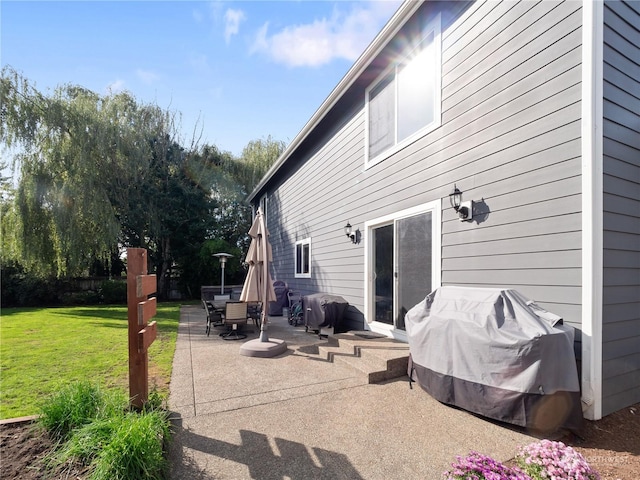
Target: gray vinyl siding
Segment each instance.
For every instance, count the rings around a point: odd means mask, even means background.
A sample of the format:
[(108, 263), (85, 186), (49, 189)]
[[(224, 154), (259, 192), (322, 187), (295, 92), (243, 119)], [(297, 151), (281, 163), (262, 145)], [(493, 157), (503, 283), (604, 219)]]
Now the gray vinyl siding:
[[(364, 269), (361, 245), (352, 245), (342, 231), (349, 218), (341, 213), (345, 208), (346, 197), (342, 194), (348, 187), (348, 178), (356, 176), (358, 163), (363, 161), (361, 141), (353, 131), (361, 121), (359, 117), (355, 122), (349, 123), (293, 175), (281, 184), (277, 191), (270, 195), (269, 206), (270, 210), (269, 227), (274, 257), (274, 274), (278, 279), (286, 281), (290, 287), (304, 294), (319, 292), (331, 293), (345, 297), (353, 307), (351, 314), (360, 320), (359, 328), (362, 328), (363, 280)], [(294, 278), (294, 246), (296, 241), (311, 237), (311, 278)], [(356, 223), (355, 227), (363, 227)]]
[[(581, 323), (581, 219), (580, 180), (581, 3), (526, 2), (478, 2), (465, 9), (460, 2), (426, 2), (418, 12), (425, 24), (439, 11), (442, 15), (442, 126), (372, 167), (365, 170), (365, 146), (364, 81), (359, 92), (349, 91), (353, 103), (344, 98), (333, 108), (347, 113), (331, 126), (330, 135), (320, 135), (315, 144), (306, 143), (304, 151), (269, 186), (269, 227), (274, 250), (274, 275), (302, 293), (327, 292), (344, 296), (350, 302), (350, 318), (361, 322), (364, 309), (364, 242), (354, 245), (344, 235), (343, 228), (347, 221), (362, 231), (366, 221), (435, 200), (442, 200), (442, 283), (450, 284), (515, 288), (578, 328)], [(455, 183), (485, 213), (472, 223), (458, 221), (447, 200)], [(296, 240), (312, 238), (311, 279), (295, 279), (293, 273), (293, 246)]]
[(603, 162), (603, 268), (603, 416), (640, 400), (640, 62), (640, 5), (636, 2), (606, 2), (604, 9), (604, 42), (603, 89), (604, 93)]
[[(469, 11), (467, 21), (444, 38), (444, 46), (455, 55), (445, 55), (443, 113), (448, 125), (462, 124), (467, 136), (459, 140), (464, 162), (449, 158), (448, 167), (453, 169), (448, 184), (456, 182), (466, 198), (476, 200), (479, 210), (490, 212), (477, 223), (459, 222), (444, 199), (442, 266), (442, 284), (515, 288), (579, 329), (581, 325), (581, 183), (580, 138), (581, 54), (581, 3), (487, 2)], [(492, 24), (488, 26), (479, 18), (492, 18)]]

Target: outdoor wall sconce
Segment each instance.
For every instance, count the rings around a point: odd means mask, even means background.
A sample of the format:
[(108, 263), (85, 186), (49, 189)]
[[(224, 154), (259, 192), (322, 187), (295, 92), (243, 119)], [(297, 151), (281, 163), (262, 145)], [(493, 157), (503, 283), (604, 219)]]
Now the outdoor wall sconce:
[(473, 201), (462, 201), (462, 193), (454, 183), (454, 190), (449, 196), (450, 201), (451, 205), (454, 209), (458, 215), (461, 221), (471, 221), (473, 217)]
[(354, 231), (350, 223), (348, 222), (344, 228), (345, 233), (348, 238), (350, 238), (351, 242), (355, 244), (358, 243), (358, 236), (359, 230), (355, 229), (357, 230)]

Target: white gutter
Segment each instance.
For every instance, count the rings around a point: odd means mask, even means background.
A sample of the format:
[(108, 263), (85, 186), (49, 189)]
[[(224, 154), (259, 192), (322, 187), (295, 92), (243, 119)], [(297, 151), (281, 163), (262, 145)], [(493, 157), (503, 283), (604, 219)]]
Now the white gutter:
[(582, 226), (582, 396), (584, 415), (587, 419), (596, 420), (602, 418), (603, 346), (602, 328), (603, 278), (603, 68), (603, 1), (583, 0), (582, 5), (583, 19), (582, 30)]
[(247, 201), (251, 202), (260, 192), (292, 154), (315, 128), (336, 103), (353, 84), (404, 24), (409, 17), (421, 6), (424, 0), (405, 0), (393, 16), (341, 80), (302, 129), (287, 147), (283, 153), (270, 168), (248, 197)]

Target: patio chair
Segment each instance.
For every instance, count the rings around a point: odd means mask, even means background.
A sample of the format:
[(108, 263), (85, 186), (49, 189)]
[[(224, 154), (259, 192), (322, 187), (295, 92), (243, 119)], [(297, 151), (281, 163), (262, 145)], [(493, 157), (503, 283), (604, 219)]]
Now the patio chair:
[(224, 325), (222, 319), (222, 315), (221, 311), (216, 309), (211, 301), (203, 300), (203, 305), (205, 309), (206, 313), (206, 333), (208, 337), (211, 331), (211, 327), (215, 327)]
[(262, 302), (249, 302), (247, 306), (247, 318), (253, 320), (256, 326), (256, 327), (260, 328), (260, 322), (262, 310)]
[(247, 302), (227, 302), (223, 319), (223, 324), (229, 326), (229, 330), (220, 334), (221, 337), (226, 340), (238, 340), (246, 338), (247, 335), (239, 331), (239, 326), (247, 323)]

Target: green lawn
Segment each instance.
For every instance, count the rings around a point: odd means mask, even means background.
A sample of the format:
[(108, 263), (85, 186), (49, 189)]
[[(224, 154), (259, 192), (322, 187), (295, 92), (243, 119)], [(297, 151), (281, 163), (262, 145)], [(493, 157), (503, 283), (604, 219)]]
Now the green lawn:
[[(0, 321), (0, 419), (36, 414), (41, 400), (55, 391), (57, 386), (81, 379), (89, 379), (106, 388), (117, 387), (128, 392), (128, 361), (127, 306), (85, 306), (78, 307), (2, 309)], [(157, 314), (154, 318), (158, 324), (158, 336), (149, 349), (149, 367), (150, 389), (155, 383), (160, 392), (167, 393), (170, 379), (178, 327), (180, 305), (175, 303), (158, 304)]]

